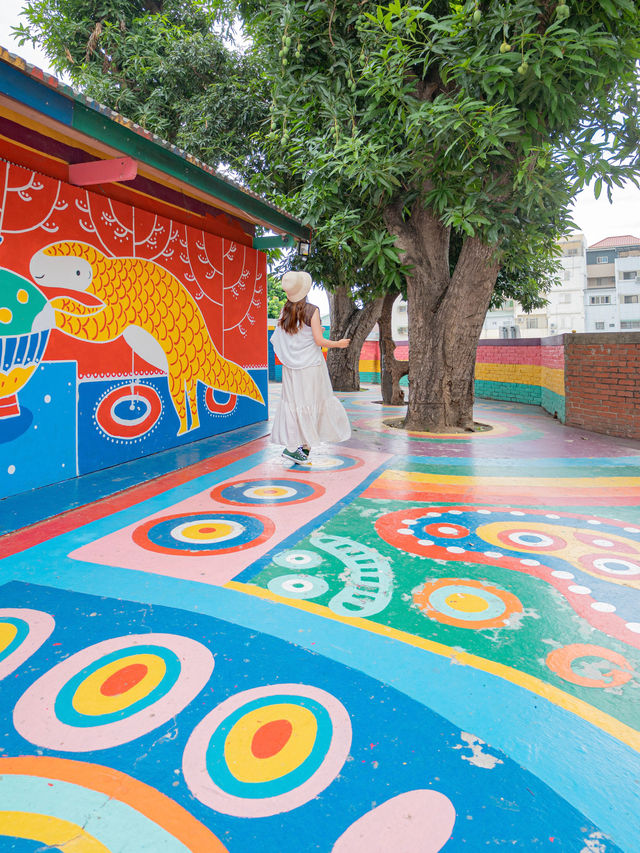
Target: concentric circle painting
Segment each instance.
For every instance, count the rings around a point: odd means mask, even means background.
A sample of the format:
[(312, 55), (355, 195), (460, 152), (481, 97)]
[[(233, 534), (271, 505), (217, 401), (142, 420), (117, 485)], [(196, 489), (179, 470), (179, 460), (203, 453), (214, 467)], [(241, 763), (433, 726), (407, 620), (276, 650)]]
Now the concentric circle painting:
[(347, 758), (351, 743), (351, 722), (346, 709), (335, 697), (321, 689), (301, 684), (279, 684), (256, 688), (234, 695), (215, 708), (195, 729), (186, 746), (183, 759), (184, 777), (193, 795), (210, 808), (225, 814), (248, 817), (263, 817), (292, 810), (314, 798), (334, 780)]
[(524, 608), (516, 596), (507, 591), (486, 583), (470, 579), (443, 578), (438, 580), (426, 582), (421, 589), (413, 593), (413, 600), (423, 613), (439, 622), (464, 628), (492, 628), (504, 626), (514, 614), (521, 613)]
[(221, 502), (237, 505), (285, 505), (309, 501), (325, 493), (324, 488), (316, 484), (295, 479), (273, 478), (256, 479), (226, 483), (216, 487), (210, 494), (213, 499)]
[(81, 752), (109, 748), (135, 739), (167, 722), (191, 702), (208, 681), (214, 666), (213, 655), (205, 646), (191, 639), (171, 634), (150, 633), (120, 637), (98, 643), (82, 650), (54, 666), (29, 687), (17, 702), (14, 711), (14, 726), (25, 739), (39, 746), (57, 750)]
[(255, 514), (216, 510), (209, 512), (172, 515), (153, 519), (139, 526), (133, 531), (132, 538), (139, 545), (147, 550), (174, 555), (193, 556), (203, 556), (228, 553), (249, 548), (268, 540), (275, 530), (275, 526), (269, 518)]

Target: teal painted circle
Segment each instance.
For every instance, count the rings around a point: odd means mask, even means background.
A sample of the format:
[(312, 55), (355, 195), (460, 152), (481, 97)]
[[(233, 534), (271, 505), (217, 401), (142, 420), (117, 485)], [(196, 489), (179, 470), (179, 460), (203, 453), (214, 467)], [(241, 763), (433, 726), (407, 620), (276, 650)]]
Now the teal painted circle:
[(272, 578), (268, 583), (268, 589), (275, 594), (285, 597), (295, 599), (312, 599), (318, 597), (326, 592), (329, 588), (328, 584), (323, 578), (300, 574), (288, 574)]
[[(223, 791), (231, 796), (247, 799), (261, 799), (283, 795), (303, 785), (318, 771), (330, 749), (333, 736), (333, 725), (328, 711), (323, 705), (310, 697), (291, 694), (270, 695), (247, 702), (224, 719), (212, 734), (206, 753), (206, 767), (211, 780)], [(310, 711), (316, 719), (317, 729), (315, 740), (310, 754), (293, 770), (278, 778), (265, 782), (254, 783), (243, 782), (236, 778), (229, 769), (225, 756), (225, 742), (234, 725), (247, 714), (254, 710), (268, 707), (277, 704), (287, 704), (300, 706)]]
[[(462, 585), (452, 584), (452, 585), (440, 587), (433, 591), (429, 597), (429, 604), (437, 611), (442, 614), (459, 620), (471, 622), (480, 621), (497, 618), (505, 612), (506, 606), (501, 598), (485, 589)], [(446, 600), (451, 594), (464, 594), (483, 599), (487, 604), (487, 608), (479, 612), (467, 612), (451, 607)]]
[(13, 617), (1, 617), (0, 624), (9, 624), (15, 626), (18, 631), (12, 641), (0, 653), (0, 661), (2, 661), (14, 652), (24, 641), (29, 633), (30, 628), (28, 623), (21, 619)]
[[(182, 666), (177, 655), (170, 649), (152, 645), (136, 645), (116, 650), (101, 657), (82, 669), (64, 684), (56, 696), (54, 708), (55, 715), (60, 722), (76, 727), (93, 727), (110, 723), (127, 718), (151, 705), (168, 693), (178, 680)], [(114, 661), (133, 655), (150, 654), (163, 658), (167, 670), (159, 684), (145, 696), (123, 709), (102, 715), (85, 715), (75, 710), (72, 703), (77, 690), (82, 682), (100, 668)]]
[(273, 562), (282, 567), (289, 569), (297, 569), (302, 571), (319, 566), (322, 562), (322, 558), (317, 553), (306, 550), (298, 549), (293, 549), (288, 551), (283, 551), (277, 554), (273, 558)]

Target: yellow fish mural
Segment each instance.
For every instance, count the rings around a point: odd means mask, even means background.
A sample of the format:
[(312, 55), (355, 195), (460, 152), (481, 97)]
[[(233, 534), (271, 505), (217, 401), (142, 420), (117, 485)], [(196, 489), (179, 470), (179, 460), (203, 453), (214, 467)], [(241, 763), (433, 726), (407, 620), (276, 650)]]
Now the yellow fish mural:
[[(114, 340), (122, 335), (131, 348), (144, 359), (167, 373), (171, 398), (180, 422), (178, 435), (198, 427), (197, 386), (198, 381), (211, 388), (264, 402), (260, 389), (245, 369), (220, 355), (213, 343), (200, 310), (192, 296), (176, 277), (154, 261), (131, 257), (108, 257), (92, 246), (78, 241), (62, 241), (50, 245), (32, 255), (30, 273), (39, 286), (63, 288), (81, 291), (95, 297), (91, 305), (67, 295), (53, 297), (50, 302), (54, 325), (67, 335), (81, 340), (101, 343)], [(187, 407), (190, 414), (190, 426), (187, 417)]]

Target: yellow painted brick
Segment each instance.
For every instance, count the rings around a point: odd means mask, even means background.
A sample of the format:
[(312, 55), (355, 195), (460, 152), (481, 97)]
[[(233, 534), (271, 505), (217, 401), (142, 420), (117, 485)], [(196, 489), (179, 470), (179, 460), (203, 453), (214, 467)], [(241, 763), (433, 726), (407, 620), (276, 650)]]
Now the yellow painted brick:
[(561, 396), (565, 396), (564, 379), (564, 368), (553, 368), (543, 367), (541, 381), (542, 386)]

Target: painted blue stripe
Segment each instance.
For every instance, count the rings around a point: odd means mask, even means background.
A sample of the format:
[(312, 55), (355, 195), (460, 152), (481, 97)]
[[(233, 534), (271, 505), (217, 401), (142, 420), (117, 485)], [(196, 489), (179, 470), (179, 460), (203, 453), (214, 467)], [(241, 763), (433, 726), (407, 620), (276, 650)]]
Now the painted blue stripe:
[(68, 126), (72, 126), (74, 104), (70, 99), (6, 63), (2, 62), (0, 66), (0, 91), (12, 99), (20, 102)]
[(12, 363), (18, 339), (15, 337), (7, 337), (4, 341), (5, 344), (4, 349), (2, 366), (5, 373), (7, 371)]
[(14, 358), (16, 363), (23, 363), (25, 359), (26, 352), (29, 339), (29, 335), (21, 335), (18, 339), (16, 351)]
[(49, 329), (40, 332), (38, 349), (36, 355), (36, 360), (40, 360), (44, 352), (49, 336)]

